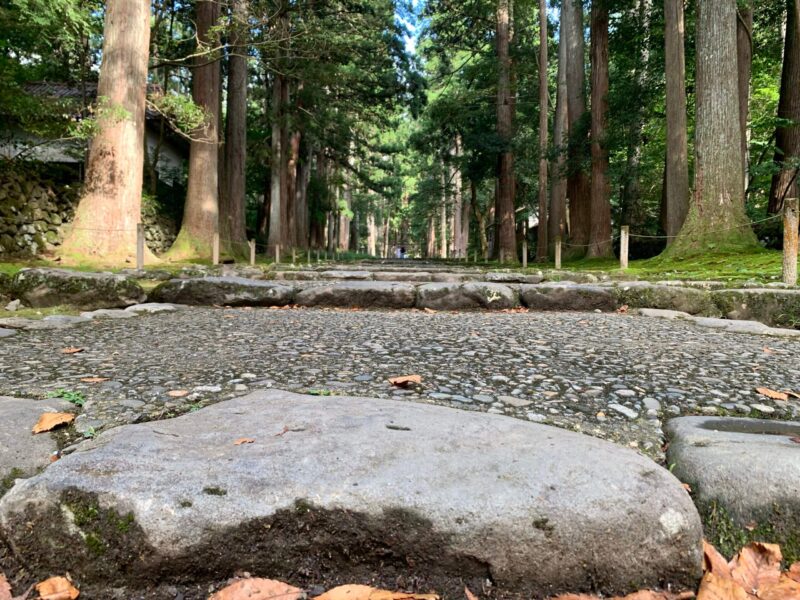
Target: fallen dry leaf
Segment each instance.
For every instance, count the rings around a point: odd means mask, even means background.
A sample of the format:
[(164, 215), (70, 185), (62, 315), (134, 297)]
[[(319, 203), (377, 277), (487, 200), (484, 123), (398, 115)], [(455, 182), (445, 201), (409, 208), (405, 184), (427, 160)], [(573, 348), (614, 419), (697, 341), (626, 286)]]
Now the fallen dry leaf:
[(800, 393), (792, 391), (787, 391), (786, 393), (790, 396), (800, 399)]
[(61, 352), (65, 354), (74, 354), (79, 353), (84, 351), (84, 348), (74, 347), (70, 346), (62, 349)]
[(616, 312), (621, 314), (625, 314), (628, 312), (629, 308), (629, 306), (627, 305), (623, 305), (619, 307)]
[(785, 574), (780, 576), (779, 580), (774, 584), (766, 586), (758, 591), (757, 597), (761, 600), (795, 600), (800, 598), (800, 582), (796, 581)]
[(787, 576), (795, 581), (800, 582), (800, 562), (795, 562), (797, 563), (792, 564), (788, 570), (786, 574)]
[(5, 575), (2, 573), (0, 573), (0, 600), (13, 600), (12, 595), (10, 584), (8, 582)]
[(386, 590), (378, 589), (363, 585), (343, 585), (332, 589), (315, 598), (314, 600), (438, 600), (439, 596), (435, 594), (417, 594), (402, 592), (393, 592)]
[(81, 378), (80, 382), (89, 383), (99, 383), (109, 381), (109, 378), (99, 377), (88, 377), (84, 378)]
[(716, 549), (716, 548), (705, 540), (703, 540), (704, 566), (704, 573), (713, 573), (718, 576), (726, 578), (731, 578), (731, 568), (726, 560)]
[(686, 492), (690, 494), (692, 493), (692, 489), (690, 485), (686, 483), (682, 483), (682, 487), (684, 488)]
[(302, 590), (280, 581), (260, 578), (249, 578), (235, 582), (212, 595), (208, 600), (300, 600), (304, 594)]
[(772, 399), (786, 401), (788, 400), (788, 394), (784, 392), (777, 391), (767, 388), (760, 387), (755, 390), (762, 395), (768, 397)]
[(773, 354), (774, 352), (771, 348), (767, 347), (764, 347), (763, 350), (764, 353), (769, 354)]
[(800, 437), (789, 437), (790, 441), (796, 443), (800, 444)]
[(51, 431), (59, 426), (71, 423), (75, 420), (75, 415), (70, 413), (43, 413), (36, 424), (31, 431), (35, 434)]
[(762, 589), (778, 583), (781, 573), (782, 554), (779, 546), (775, 544), (769, 544), (757, 542), (753, 542), (746, 545), (729, 564), (731, 571), (731, 578), (743, 588), (748, 593), (755, 594)]
[(467, 600), (478, 600), (478, 598), (469, 588), (465, 586), (464, 590)]
[(40, 594), (41, 600), (75, 600), (80, 594), (79, 590), (74, 587), (69, 580), (64, 577), (52, 577), (42, 582), (35, 585), (35, 589)]
[(172, 390), (166, 393), (169, 397), (178, 398), (186, 396), (189, 394), (189, 390)]
[(564, 594), (552, 598), (549, 600), (601, 600), (598, 596), (594, 595), (582, 594)]
[(697, 600), (753, 600), (755, 597), (749, 594), (734, 581), (710, 572), (703, 577), (697, 597)]
[(434, 314), (438, 312), (438, 311), (428, 308), (424, 308), (423, 311), (430, 314)]
[(390, 378), (388, 379), (389, 383), (398, 387), (406, 387), (410, 384), (414, 383), (417, 384), (421, 384), (422, 380), (421, 375), (409, 375), (407, 376), (401, 376)]
[(680, 594), (676, 594), (660, 591), (642, 590), (623, 597), (615, 597), (610, 600), (688, 600), (695, 597), (694, 592), (685, 592)]
[(234, 445), (236, 445), (251, 444), (255, 442), (255, 439), (251, 438), (240, 438), (234, 441)]

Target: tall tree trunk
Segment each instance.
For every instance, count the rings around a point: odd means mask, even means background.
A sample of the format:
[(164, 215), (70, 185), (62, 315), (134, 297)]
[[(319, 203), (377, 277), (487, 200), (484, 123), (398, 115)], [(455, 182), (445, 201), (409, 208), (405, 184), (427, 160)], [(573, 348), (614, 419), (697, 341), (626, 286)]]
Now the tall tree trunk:
[(426, 258), (432, 258), (436, 256), (436, 233), (435, 216), (431, 214), (428, 219), (428, 224), (426, 244)]
[(375, 214), (373, 210), (370, 210), (367, 214), (367, 254), (372, 257), (376, 256), (377, 236), (377, 229), (375, 219)]
[(590, 238), (587, 257), (613, 257), (611, 238), (611, 222), (610, 185), (608, 179), (609, 160), (607, 144), (608, 93), (609, 89), (608, 40), (609, 17), (606, 0), (592, 0), (591, 13), (591, 61), (592, 65), (591, 82), (591, 152), (592, 162)]
[(475, 214), (476, 218), (480, 244), (481, 258), (487, 256), (489, 247), (486, 229), (486, 213), (478, 208), (477, 195), (477, 185), (474, 179), (470, 179), (470, 203), (472, 210)]
[(268, 243), (268, 252), (273, 256), (276, 246), (283, 245), (282, 233), (283, 213), (283, 207), (281, 199), (281, 174), (283, 162), (282, 158), (283, 150), (281, 142), (281, 106), (283, 77), (276, 72), (273, 77), (272, 90), (272, 107), (270, 172), (271, 176), (270, 195), (270, 209)]
[(301, 131), (294, 131), (291, 135), (289, 141), (287, 168), (287, 190), (289, 210), (289, 226), (290, 230), (288, 236), (291, 247), (297, 247), (301, 244), (298, 235), (298, 211), (297, 194), (299, 179), (300, 145), (301, 141)]
[(569, 204), (570, 234), (573, 250), (572, 255), (584, 255), (589, 240), (591, 213), (591, 192), (588, 178), (583, 168), (585, 149), (584, 144), (586, 132), (584, 123), (586, 110), (584, 82), (584, 74), (585, 68), (584, 51), (583, 9), (581, 0), (563, 0), (566, 18), (564, 33), (566, 43), (567, 85), (567, 100), (569, 131), (569, 143), (567, 196)]
[(498, 225), (498, 248), (505, 261), (516, 261), (515, 202), (514, 195), (514, 156), (511, 146), (513, 134), (513, 102), (511, 86), (511, 60), (509, 52), (511, 29), (510, 18), (511, 0), (498, 0), (496, 15), (496, 48), (498, 60), (497, 115), (497, 132), (503, 147), (498, 155), (497, 178), (498, 184), (496, 200), (496, 217)]
[[(91, 144), (84, 190), (72, 224), (59, 253), (67, 261), (89, 261), (112, 265), (123, 265), (136, 257), (137, 224), (141, 222), (141, 197), (142, 189), (146, 86), (150, 31), (150, 2), (143, 0), (108, 0), (106, 7), (102, 61), (98, 89), (98, 97), (107, 98), (108, 108), (125, 110), (124, 118), (99, 118), (99, 130)], [(156, 259), (145, 246), (146, 259), (151, 262)]]
[[(220, 69), (218, 53), (204, 54), (197, 57), (193, 73), (192, 89), (194, 102), (207, 113), (206, 123), (193, 134), (190, 150), (187, 196), (181, 229), (168, 254), (171, 260), (181, 260), (192, 257), (210, 257), (213, 235), (219, 224), (218, 181), (219, 157)], [(216, 25), (220, 15), (220, 6), (217, 0), (198, 0), (196, 4), (197, 39), (212, 47), (216, 42), (213, 38), (212, 28)]]
[(539, 163), (538, 206), (539, 218), (536, 259), (541, 262), (546, 261), (548, 256), (548, 166), (547, 156), (548, 136), (548, 106), (549, 102), (548, 81), (548, 44), (547, 21), (547, 0), (539, 0), (539, 124)]
[(463, 199), (461, 170), (459, 162), (461, 155), (461, 139), (460, 135), (456, 135), (452, 150), (452, 156), (455, 163), (451, 167), (451, 180), (453, 187), (452, 218), (453, 254), (454, 258), (461, 258), (465, 256), (466, 249), (463, 231), (463, 225), (462, 221), (464, 214), (464, 206)]
[(736, 0), (704, 0), (698, 4), (697, 23), (697, 58), (696, 161), (694, 193), (687, 217), (678, 237), (668, 251), (671, 256), (683, 256), (700, 253), (731, 252), (746, 250), (756, 245), (756, 238), (749, 226), (744, 210), (744, 191), (742, 185), (741, 133), (739, 120), (738, 79), (736, 56), (736, 38), (737, 16)]
[[(638, 102), (629, 108), (633, 114), (627, 151), (626, 166), (620, 201), (621, 225), (641, 225), (646, 221), (647, 217), (645, 209), (642, 205), (640, 178), (640, 170), (642, 155), (644, 116), (644, 106), (643, 102)], [(635, 96), (644, 98), (647, 84), (646, 77), (649, 69), (650, 49), (650, 18), (652, 11), (652, 0), (637, 0), (634, 17), (644, 37), (639, 50), (639, 60), (635, 70)]]
[(296, 204), (297, 208), (296, 217), (296, 238), (299, 247), (305, 249), (309, 247), (309, 222), (308, 189), (310, 180), (313, 157), (313, 149), (309, 146), (307, 150), (306, 155), (301, 162), (296, 193)]
[(743, 169), (743, 189), (747, 191), (749, 158), (748, 145), (748, 127), (749, 95), (752, 64), (752, 50), (753, 12), (751, 6), (743, 6), (738, 8), (737, 29), (737, 53), (739, 101), (739, 117), (741, 136), (741, 150)]
[(440, 228), (439, 243), (439, 257), (445, 259), (448, 257), (447, 223), (447, 210), (448, 192), (447, 194), (448, 185), (446, 171), (443, 164), (442, 169), (441, 182), (442, 184), (441, 199), (439, 221)]
[[(290, 196), (290, 177), (289, 173), (291, 156), (289, 128), (289, 121), (287, 115), (289, 110), (290, 92), (290, 82), (285, 77), (281, 89), (281, 110), (282, 118), (280, 124), (281, 161), (280, 176), (280, 185), (282, 209), (281, 237), (283, 246), (289, 249), (292, 245), (292, 237), (294, 218), (294, 198)], [(283, 31), (288, 30), (285, 25)]]
[(776, 152), (773, 160), (779, 171), (773, 176), (770, 193), (768, 209), (770, 214), (775, 214), (783, 210), (783, 201), (787, 198), (798, 197), (798, 161), (800, 161), (800, 84), (800, 10), (800, 0), (787, 0), (787, 24), (778, 116), (785, 123), (776, 129)]
[(665, 232), (668, 237), (667, 244), (671, 245), (684, 223), (688, 209), (689, 194), (685, 73), (684, 30), (684, 0), (665, 0), (665, 52), (666, 92), (666, 120), (667, 138), (665, 180), (665, 202), (666, 214), (662, 220), (665, 225)]
[(232, 251), (238, 255), (246, 254), (246, 207), (245, 184), (246, 148), (247, 78), (247, 0), (233, 0), (232, 13), (233, 23), (231, 35), (231, 52), (229, 60), (225, 141), (224, 150), (225, 175), (224, 190), (220, 198), (220, 235), (223, 240), (230, 240)]
[(553, 162), (553, 172), (548, 223), (548, 255), (553, 256), (556, 238), (565, 236), (566, 203), (567, 191), (566, 168), (566, 150), (568, 126), (567, 83), (566, 72), (567, 68), (566, 59), (567, 54), (566, 41), (564, 33), (566, 17), (564, 4), (562, 3), (560, 17), (557, 76), (557, 92), (554, 119), (554, 132), (553, 141), (557, 152)]

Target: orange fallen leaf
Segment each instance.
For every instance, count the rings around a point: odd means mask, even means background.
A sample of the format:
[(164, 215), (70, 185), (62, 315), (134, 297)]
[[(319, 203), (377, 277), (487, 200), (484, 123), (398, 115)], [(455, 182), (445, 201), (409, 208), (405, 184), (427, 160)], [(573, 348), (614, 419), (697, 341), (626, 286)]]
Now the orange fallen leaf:
[(751, 600), (755, 597), (749, 594), (733, 580), (709, 572), (703, 577), (698, 594), (697, 600)]
[(236, 445), (251, 444), (255, 442), (255, 439), (251, 438), (240, 438), (234, 441), (234, 445)]
[(709, 572), (726, 579), (731, 577), (731, 568), (726, 560), (716, 549), (716, 548), (705, 540), (703, 540), (704, 568), (705, 573)]
[(386, 590), (378, 589), (363, 585), (343, 585), (332, 589), (315, 598), (314, 600), (439, 600), (439, 596), (435, 594), (417, 594), (402, 592), (393, 592)]
[(786, 574), (787, 576), (795, 581), (800, 582), (800, 562), (795, 562), (797, 563), (792, 564), (788, 570)]
[(80, 382), (89, 383), (99, 383), (107, 381), (109, 381), (109, 378), (99, 377), (87, 377), (85, 378), (81, 378)]
[(692, 489), (690, 485), (686, 483), (682, 483), (682, 487), (684, 488), (686, 492), (690, 494), (692, 493)]
[(436, 310), (428, 308), (423, 308), (424, 312), (431, 314), (434, 314), (438, 312)]
[(11, 587), (3, 573), (0, 573), (0, 600), (13, 600), (12, 596)]
[(778, 583), (781, 573), (782, 554), (779, 546), (775, 544), (769, 544), (757, 542), (753, 542), (746, 545), (729, 564), (731, 571), (731, 578), (743, 588), (748, 593), (755, 594), (761, 589)]
[(594, 595), (582, 594), (564, 594), (556, 597), (551, 598), (550, 600), (601, 600), (598, 596)]
[(73, 347), (71, 346), (62, 349), (61, 352), (65, 354), (74, 354), (79, 353), (84, 351), (84, 348)]
[(615, 597), (610, 600), (688, 600), (695, 597), (694, 592), (687, 592), (679, 594), (675, 594), (667, 592), (647, 590), (642, 590), (622, 597)]
[(35, 585), (35, 589), (40, 594), (41, 600), (75, 600), (80, 594), (79, 590), (74, 587), (69, 580), (64, 577), (52, 577)]
[(75, 420), (75, 415), (70, 413), (43, 413), (36, 424), (31, 431), (35, 434), (51, 431), (59, 426), (71, 423)]
[(774, 352), (771, 348), (767, 347), (764, 347), (763, 350), (764, 353), (769, 354), (773, 354)]
[(220, 590), (211, 596), (208, 600), (300, 600), (304, 594), (302, 590), (280, 581), (260, 578), (249, 578), (240, 580)]
[(409, 375), (407, 376), (401, 376), (390, 378), (388, 379), (389, 383), (398, 387), (407, 387), (410, 383), (421, 384), (422, 380), (421, 375)]
[(166, 393), (169, 397), (178, 398), (186, 396), (189, 394), (189, 390), (172, 390)]
[(768, 397), (772, 399), (786, 401), (788, 400), (788, 394), (784, 392), (777, 391), (767, 388), (760, 387), (755, 390), (762, 395)]
[(621, 314), (625, 314), (628, 312), (629, 308), (629, 306), (627, 305), (623, 305), (619, 307), (616, 312)]
[(800, 444), (800, 436), (796, 437), (791, 437), (789, 438), (791, 442), (797, 443)]
[(785, 574), (780, 576), (778, 582), (764, 587), (763, 589), (759, 589), (757, 596), (760, 600), (794, 600), (800, 598), (800, 583)]
[(478, 600), (478, 598), (469, 588), (465, 586), (464, 590), (467, 600)]
[(787, 391), (786, 393), (790, 396), (800, 399), (800, 393), (792, 391)]

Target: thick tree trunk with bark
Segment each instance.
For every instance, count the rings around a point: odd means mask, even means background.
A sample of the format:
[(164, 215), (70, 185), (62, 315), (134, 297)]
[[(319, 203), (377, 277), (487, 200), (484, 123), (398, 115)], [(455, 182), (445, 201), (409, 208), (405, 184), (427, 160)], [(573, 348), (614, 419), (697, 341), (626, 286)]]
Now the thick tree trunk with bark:
[(774, 161), (776, 168), (781, 170), (773, 176), (771, 187), (768, 209), (769, 214), (779, 213), (783, 208), (783, 201), (787, 198), (798, 197), (798, 163), (800, 156), (800, 0), (787, 0), (787, 24), (778, 114), (779, 118), (792, 123), (778, 127), (776, 131), (776, 151)]
[(496, 15), (496, 47), (498, 63), (497, 112), (497, 133), (504, 147), (498, 155), (497, 175), (498, 187), (496, 199), (496, 215), (498, 226), (498, 248), (506, 261), (517, 261), (516, 251), (514, 175), (514, 155), (511, 146), (513, 134), (513, 102), (511, 86), (511, 60), (509, 52), (511, 30), (510, 19), (510, 0), (498, 0)]
[(609, 18), (606, 0), (592, 0), (591, 15), (591, 61), (592, 65), (591, 84), (591, 150), (592, 164), (590, 237), (587, 256), (591, 258), (613, 256), (611, 237), (610, 185), (608, 179), (609, 159), (607, 143), (608, 94), (609, 86), (608, 39)]
[(704, 0), (698, 4), (697, 25), (697, 72), (696, 161), (694, 194), (686, 220), (677, 239), (667, 251), (672, 257), (704, 253), (732, 252), (750, 249), (756, 245), (756, 239), (745, 216), (739, 113), (736, 44), (737, 11), (736, 0)]
[(441, 184), (442, 184), (439, 221), (440, 230), (439, 237), (439, 257), (445, 259), (448, 257), (447, 221), (447, 203), (448, 199), (447, 186), (448, 182), (447, 181), (446, 171), (443, 163), (442, 167)]
[(287, 192), (289, 211), (289, 216), (288, 223), (289, 229), (288, 238), (290, 247), (297, 247), (301, 244), (298, 235), (298, 212), (297, 193), (299, 177), (300, 147), (301, 139), (301, 135), (300, 131), (296, 131), (291, 134), (289, 142), (287, 168)]
[[(192, 89), (194, 102), (206, 112), (206, 123), (193, 133), (190, 152), (187, 195), (181, 229), (168, 255), (171, 260), (183, 260), (194, 257), (210, 258), (213, 235), (219, 225), (218, 181), (219, 159), (220, 67), (218, 53), (205, 53), (197, 57), (193, 73)], [(196, 4), (198, 38), (211, 49), (216, 43), (212, 36), (211, 29), (217, 23), (220, 14), (219, 3), (215, 0), (198, 0)]]
[(683, 0), (665, 0), (664, 8), (665, 12), (666, 100), (666, 121), (667, 137), (664, 204), (666, 212), (662, 219), (668, 239), (666, 244), (670, 245), (678, 234), (686, 218), (689, 200), (687, 122), (686, 111), (684, 34), (684, 17)]
[(752, 68), (752, 50), (753, 12), (751, 6), (743, 6), (738, 8), (737, 29), (737, 53), (739, 100), (739, 118), (741, 134), (741, 148), (743, 168), (743, 188), (747, 191), (749, 158), (748, 147), (748, 120), (751, 72)]
[[(77, 208), (74, 220), (59, 253), (66, 262), (89, 261), (107, 265), (121, 265), (134, 261), (136, 256), (137, 224), (141, 222), (141, 200), (142, 188), (146, 89), (150, 31), (150, 2), (142, 0), (109, 0), (106, 7), (102, 61), (98, 89), (98, 97), (107, 98), (107, 117), (101, 113), (98, 119), (99, 131), (92, 141), (89, 154), (84, 193)], [(156, 259), (145, 246), (146, 260), (152, 263)]]
[(283, 81), (283, 77), (276, 73), (273, 78), (272, 87), (272, 120), (271, 127), (270, 190), (270, 209), (268, 243), (268, 252), (273, 255), (276, 246), (284, 245), (282, 236), (283, 206), (281, 199), (281, 174), (283, 162), (282, 158), (283, 150), (281, 143), (281, 105)]
[(584, 119), (586, 111), (584, 81), (584, 65), (583, 9), (581, 0), (563, 0), (566, 20), (564, 30), (566, 49), (567, 102), (569, 129), (569, 142), (567, 196), (569, 204), (569, 220), (570, 238), (573, 245), (572, 255), (584, 255), (589, 240), (591, 217), (591, 193), (589, 179), (583, 168), (585, 131)]
[(547, 153), (548, 139), (548, 107), (549, 103), (548, 80), (548, 44), (547, 21), (547, 0), (539, 0), (539, 132), (539, 153), (538, 210), (538, 232), (536, 256), (537, 261), (543, 262), (547, 260), (548, 252), (548, 169)]
[(237, 255), (246, 255), (246, 207), (245, 184), (246, 147), (247, 77), (247, 0), (234, 0), (232, 7), (233, 26), (231, 36), (231, 51), (228, 68), (227, 108), (224, 153), (225, 174), (223, 190), (220, 199), (220, 237), (224, 240), (230, 240), (231, 250)]
[(568, 128), (568, 119), (566, 65), (566, 41), (563, 33), (565, 26), (566, 14), (563, 3), (560, 13), (560, 33), (558, 50), (557, 91), (554, 119), (554, 129), (553, 142), (557, 151), (552, 168), (552, 178), (548, 224), (548, 255), (552, 256), (554, 252), (555, 241), (559, 236), (564, 237), (565, 233), (567, 185), (566, 172), (566, 151)]
[[(281, 111), (280, 132), (281, 154), (280, 183), (280, 191), (282, 207), (281, 237), (283, 247), (288, 248), (292, 247), (292, 238), (294, 218), (294, 198), (290, 196), (290, 177), (289, 173), (290, 161), (290, 143), (289, 124), (286, 115), (288, 111), (290, 96), (290, 83), (285, 77), (281, 89)], [(283, 30), (287, 31), (288, 27), (284, 26)]]
[(313, 150), (309, 147), (300, 165), (296, 194), (296, 237), (298, 241), (298, 246), (305, 249), (309, 247), (309, 218), (308, 195), (308, 188), (310, 180), (313, 156)]
[(489, 247), (486, 229), (486, 214), (478, 208), (477, 195), (477, 185), (475, 181), (471, 179), (470, 182), (470, 203), (472, 210), (475, 214), (477, 222), (477, 227), (479, 235), (481, 258), (487, 256)]
[(452, 256), (456, 258), (461, 258), (465, 256), (466, 248), (463, 236), (463, 228), (462, 224), (463, 210), (463, 200), (461, 170), (458, 161), (461, 155), (461, 140), (458, 134), (455, 138), (451, 155), (455, 162), (451, 162), (450, 171), (450, 178), (453, 189), (453, 196), (451, 217), (452, 231), (453, 249)]

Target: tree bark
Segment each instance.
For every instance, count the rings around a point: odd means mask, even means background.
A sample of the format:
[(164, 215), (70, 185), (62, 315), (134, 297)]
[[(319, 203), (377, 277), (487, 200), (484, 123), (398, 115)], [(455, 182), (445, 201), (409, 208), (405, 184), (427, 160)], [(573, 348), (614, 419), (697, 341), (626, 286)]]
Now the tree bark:
[(478, 208), (477, 195), (477, 185), (474, 179), (470, 179), (470, 204), (476, 217), (479, 236), (481, 254), (481, 258), (487, 256), (489, 245), (486, 230), (486, 213)]
[(270, 172), (271, 176), (270, 195), (270, 209), (268, 243), (268, 251), (272, 256), (276, 247), (283, 244), (282, 234), (283, 212), (283, 207), (281, 199), (281, 174), (283, 162), (282, 157), (283, 150), (281, 142), (281, 106), (283, 78), (279, 73), (273, 75), (272, 92), (272, 105), (271, 142)]
[(440, 228), (439, 243), (439, 257), (445, 259), (448, 257), (447, 223), (447, 203), (448, 199), (447, 188), (447, 180), (446, 171), (443, 164), (442, 169), (441, 181), (442, 185), (439, 221)]
[(230, 240), (232, 252), (237, 255), (244, 255), (246, 251), (246, 208), (245, 185), (246, 150), (247, 76), (247, 26), (248, 12), (246, 0), (233, 0), (232, 13), (231, 51), (228, 67), (227, 108), (224, 153), (225, 172), (224, 187), (220, 199), (220, 235), (223, 240)]
[(689, 192), (685, 76), (684, 17), (683, 0), (665, 0), (665, 28), (666, 120), (667, 138), (665, 180), (665, 203), (666, 213), (663, 219), (668, 245), (671, 245), (684, 223), (688, 209)]
[(553, 141), (557, 152), (553, 162), (551, 191), (548, 224), (548, 255), (553, 256), (556, 237), (565, 236), (566, 202), (567, 194), (566, 163), (568, 120), (566, 64), (567, 48), (564, 34), (566, 14), (563, 2), (560, 13), (560, 30), (558, 52), (557, 81), (557, 92), (554, 119), (554, 130)]
[(461, 139), (460, 135), (456, 135), (453, 146), (452, 155), (455, 164), (451, 164), (451, 179), (453, 187), (452, 219), (453, 253), (454, 258), (463, 258), (466, 254), (466, 248), (464, 234), (464, 229), (462, 221), (464, 214), (464, 206), (463, 199), (461, 170), (459, 162), (461, 155)]
[(752, 47), (753, 13), (751, 6), (738, 7), (737, 24), (737, 53), (739, 101), (739, 117), (741, 136), (741, 150), (743, 169), (743, 187), (746, 193), (748, 182), (748, 167), (749, 163), (748, 140), (748, 127), (749, 95), (752, 64)]
[(586, 110), (584, 80), (585, 63), (584, 53), (583, 9), (581, 0), (563, 0), (566, 19), (564, 30), (566, 45), (566, 56), (567, 100), (569, 135), (567, 196), (569, 205), (569, 220), (570, 238), (573, 245), (572, 255), (584, 255), (589, 240), (591, 217), (591, 193), (589, 181), (583, 167), (585, 151), (585, 116)]
[(549, 102), (548, 81), (548, 44), (547, 21), (547, 0), (539, 0), (539, 140), (539, 154), (538, 208), (539, 218), (536, 257), (537, 261), (543, 262), (547, 260), (548, 252), (548, 163), (547, 158), (548, 136), (548, 106)]
[(800, 158), (800, 84), (800, 11), (800, 0), (787, 0), (787, 23), (778, 116), (785, 123), (776, 129), (776, 152), (773, 161), (778, 172), (773, 175), (771, 186), (768, 209), (769, 214), (779, 214), (783, 209), (783, 203), (786, 198), (798, 197), (798, 162)]
[[(66, 262), (93, 262), (106, 265), (121, 265), (136, 259), (137, 225), (141, 220), (146, 85), (150, 30), (150, 3), (143, 0), (108, 0), (105, 17), (103, 51), (97, 97), (108, 98), (106, 107), (112, 114), (105, 116), (101, 113), (98, 118), (99, 131), (92, 141), (89, 155), (84, 192), (77, 208), (74, 220), (59, 252)], [(151, 263), (156, 259), (145, 246), (145, 259)]]
[(676, 241), (668, 250), (670, 256), (685, 256), (695, 254), (745, 251), (756, 246), (756, 239), (745, 216), (739, 113), (736, 44), (737, 11), (736, 0), (704, 0), (698, 4), (697, 23), (697, 58), (696, 161), (694, 193), (686, 220)]
[(608, 38), (609, 18), (606, 0), (592, 0), (591, 13), (591, 61), (592, 65), (591, 82), (591, 153), (592, 161), (590, 238), (587, 256), (591, 258), (613, 256), (611, 237), (610, 185), (608, 180), (609, 158), (607, 144), (607, 126), (609, 79), (608, 48)]
[[(193, 133), (190, 152), (187, 195), (181, 229), (168, 255), (171, 260), (183, 260), (193, 257), (210, 257), (213, 234), (219, 228), (218, 174), (219, 166), (220, 68), (218, 53), (205, 53), (197, 57), (193, 72), (192, 90), (194, 102), (206, 112), (206, 123)], [(212, 48), (216, 42), (210, 29), (217, 24), (220, 13), (219, 3), (215, 0), (198, 0), (196, 4), (197, 38)]]
[(498, 63), (497, 112), (497, 132), (503, 146), (498, 156), (497, 174), (498, 188), (496, 199), (496, 217), (498, 225), (498, 248), (505, 261), (517, 261), (514, 200), (514, 155), (511, 148), (513, 133), (513, 102), (511, 86), (511, 60), (509, 52), (511, 30), (510, 17), (510, 0), (498, 0), (496, 15), (496, 47)]

